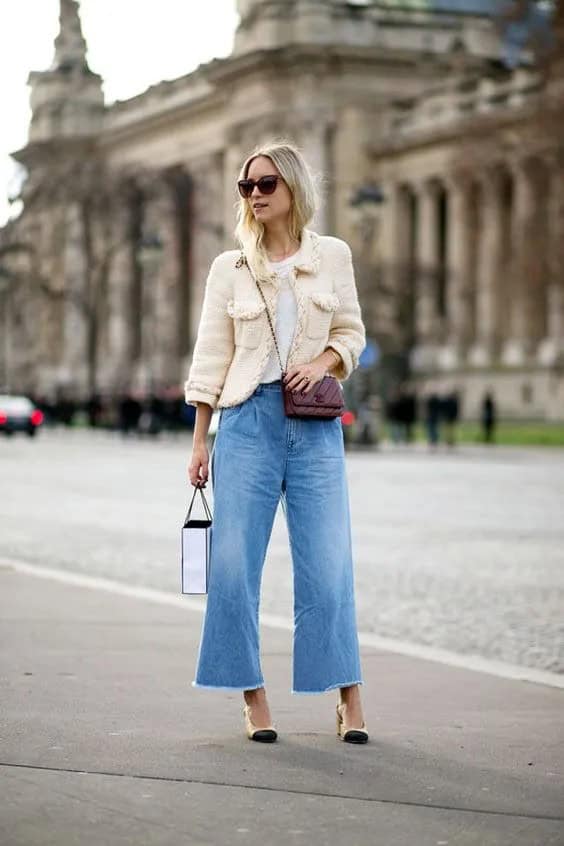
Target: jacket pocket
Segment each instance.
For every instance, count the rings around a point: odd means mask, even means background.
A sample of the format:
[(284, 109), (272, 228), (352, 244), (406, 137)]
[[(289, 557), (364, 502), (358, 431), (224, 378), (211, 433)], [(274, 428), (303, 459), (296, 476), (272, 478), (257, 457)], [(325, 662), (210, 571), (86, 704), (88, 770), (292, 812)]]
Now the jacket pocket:
[(249, 349), (254, 349), (258, 347), (262, 339), (264, 331), (264, 321), (262, 315), (265, 309), (265, 304), (251, 300), (229, 300), (227, 304), (227, 311), (234, 321), (234, 337), (235, 345)]
[(340, 303), (338, 296), (336, 294), (328, 292), (313, 292), (309, 295), (307, 311), (306, 333), (309, 338), (316, 339), (328, 336), (334, 312), (336, 311)]

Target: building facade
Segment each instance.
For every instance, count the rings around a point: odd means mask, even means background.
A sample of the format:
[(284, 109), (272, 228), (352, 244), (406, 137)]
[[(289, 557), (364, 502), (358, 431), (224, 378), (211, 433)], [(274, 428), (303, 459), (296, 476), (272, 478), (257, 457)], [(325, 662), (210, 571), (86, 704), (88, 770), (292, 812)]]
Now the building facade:
[[(41, 394), (62, 388), (75, 394), (182, 383), (188, 371), (208, 268), (217, 252), (233, 247), (238, 169), (255, 144), (279, 136), (299, 144), (319, 178), (322, 202), (313, 228), (345, 238), (352, 245), (368, 332), (386, 354), (409, 360), (411, 374), (423, 391), (439, 380), (460, 391), (465, 417), (476, 416), (485, 389), (494, 390), (502, 412), (517, 417), (564, 418), (564, 294), (558, 251), (562, 172), (557, 131), (538, 132), (538, 105), (549, 85), (539, 71), (493, 69), (501, 48), (492, 21), (485, 16), (334, 0), (238, 0), (240, 19), (231, 56), (205, 64), (186, 76), (158, 84), (130, 100), (104, 105), (101, 78), (89, 69), (76, 0), (61, 0), (60, 27), (51, 69), (30, 74), (32, 116), (27, 147), (14, 154), (29, 173), (23, 194), (25, 212), (0, 235), (0, 242), (14, 238), (33, 244), (33, 259), (22, 252), (17, 285), (12, 287), (10, 376), (13, 388)], [(43, 181), (71, 160), (95, 164), (115, 186), (93, 210), (80, 191), (81, 176), (73, 176), (63, 199), (33, 205)], [(551, 81), (556, 102), (563, 95), (557, 79)], [(350, 202), (354, 196), (377, 198), (372, 202)]]

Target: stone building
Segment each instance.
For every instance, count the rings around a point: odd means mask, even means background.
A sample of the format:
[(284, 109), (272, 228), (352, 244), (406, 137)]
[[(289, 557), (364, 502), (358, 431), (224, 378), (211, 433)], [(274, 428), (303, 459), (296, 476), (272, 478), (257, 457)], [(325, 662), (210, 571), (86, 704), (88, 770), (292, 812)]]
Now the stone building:
[(356, 256), (358, 285), (369, 333), (390, 361), (408, 361), (422, 392), (439, 380), (461, 392), (465, 416), (476, 416), (484, 389), (493, 388), (503, 413), (517, 417), (564, 418), (564, 301), (556, 207), (563, 197), (557, 133), (538, 131), (537, 104), (547, 85), (536, 70), (500, 71), (495, 62), (501, 48), (490, 18), (476, 14), (442, 11), (352, 0), (237, 0), (240, 19), (231, 56), (204, 64), (186, 76), (157, 84), (127, 101), (104, 105), (101, 78), (89, 69), (77, 1), (61, 0), (60, 25), (51, 69), (30, 74), (32, 117), (27, 146), (14, 154), (29, 172), (23, 202), (44, 174), (70, 155), (99, 157), (113, 174), (127, 174), (128, 189), (120, 192), (111, 228), (122, 235), (95, 306), (95, 333), (76, 303), (90, 281), (84, 255), (84, 220), (72, 199), (51, 213), (30, 211), (9, 227), (9, 236), (32, 240), (40, 259), (42, 276), (66, 296), (46, 298), (23, 273), (9, 308), (24, 315), (11, 342), (11, 382), (16, 389), (43, 393), (62, 386), (82, 396), (94, 385), (105, 391), (121, 390), (125, 385), (181, 384), (188, 370), (208, 267), (216, 253), (232, 246), (239, 164), (259, 141), (282, 136), (297, 142), (320, 178), (323, 202), (313, 228), (348, 239)]

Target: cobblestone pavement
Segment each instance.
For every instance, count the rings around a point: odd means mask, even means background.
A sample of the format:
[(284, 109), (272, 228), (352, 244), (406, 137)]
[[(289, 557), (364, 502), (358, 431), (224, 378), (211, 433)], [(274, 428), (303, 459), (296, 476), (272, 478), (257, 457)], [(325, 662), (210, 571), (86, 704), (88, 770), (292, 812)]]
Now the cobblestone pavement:
[[(433, 455), (419, 448), (412, 451), (353, 452), (348, 459), (356, 570), (358, 618), (361, 631), (564, 674), (564, 451), (468, 448)], [(34, 441), (22, 437), (0, 438), (0, 555), (174, 592), (179, 590), (179, 529), (188, 501), (186, 466), (190, 450), (190, 437), (124, 441), (119, 434), (45, 431)], [(263, 582), (263, 610), (287, 617), (292, 617), (291, 564), (283, 513), (279, 510), (270, 545)]]

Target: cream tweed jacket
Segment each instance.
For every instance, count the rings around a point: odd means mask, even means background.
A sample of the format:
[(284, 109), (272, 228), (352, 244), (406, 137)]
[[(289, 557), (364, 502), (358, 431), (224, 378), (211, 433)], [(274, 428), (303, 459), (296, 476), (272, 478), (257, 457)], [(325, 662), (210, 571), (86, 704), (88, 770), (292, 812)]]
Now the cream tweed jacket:
[[(274, 345), (263, 300), (239, 250), (229, 250), (222, 253), (214, 259), (207, 278), (199, 326), (188, 378), (184, 386), (186, 403), (194, 405), (202, 401), (214, 408), (233, 406), (241, 403), (253, 393), (258, 384)], [(299, 261), (289, 279), (297, 300), (297, 323), (286, 367), (308, 363), (328, 347), (335, 349), (342, 361), (330, 371), (340, 381), (345, 380), (357, 366), (360, 354), (365, 346), (365, 332), (355, 283), (351, 251), (347, 243), (336, 237), (320, 235), (306, 228), (302, 234)], [(275, 273), (268, 273), (259, 281), (275, 326), (279, 283)]]

